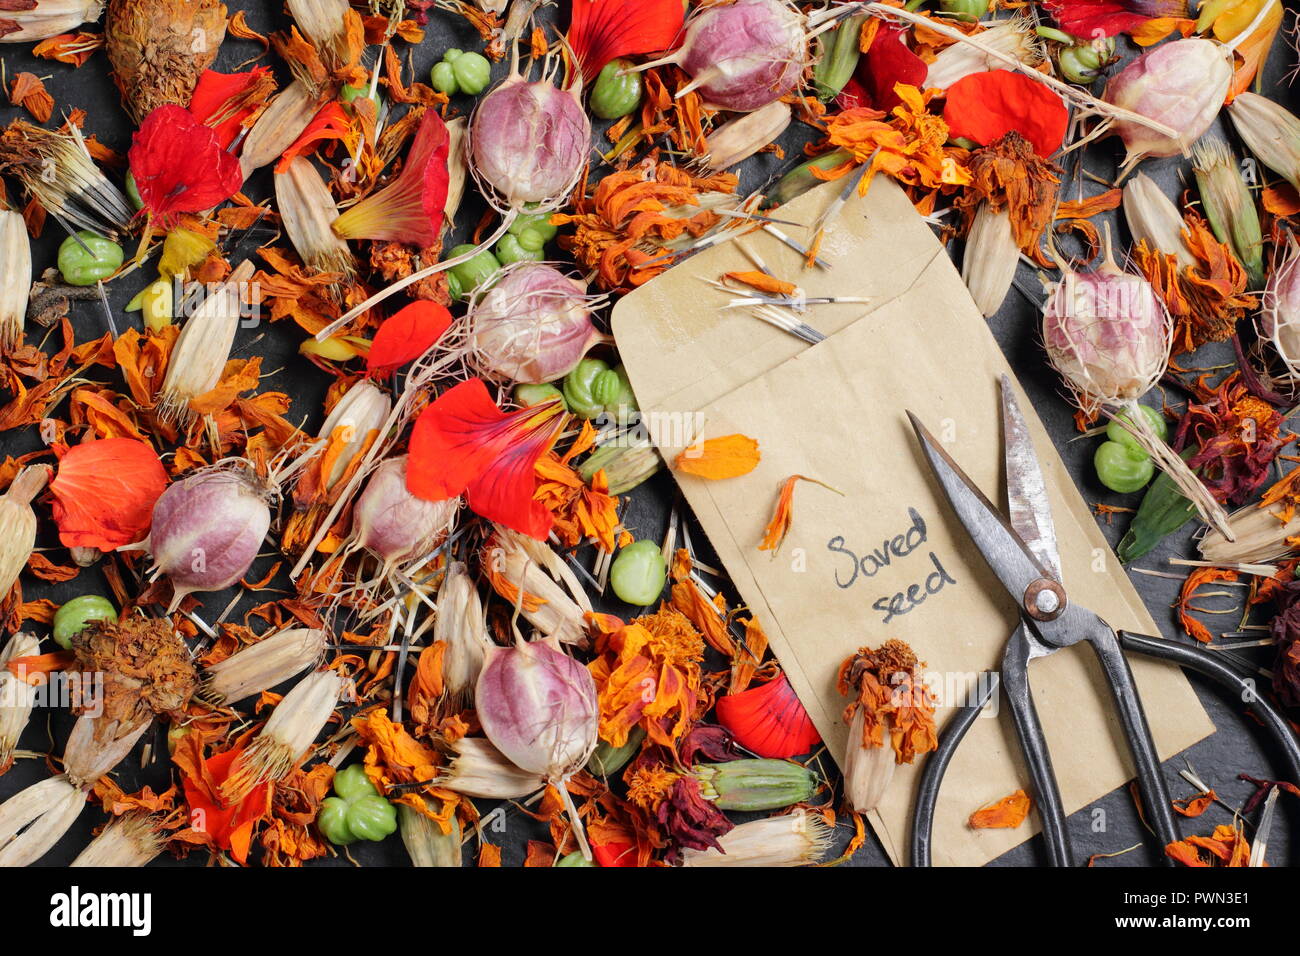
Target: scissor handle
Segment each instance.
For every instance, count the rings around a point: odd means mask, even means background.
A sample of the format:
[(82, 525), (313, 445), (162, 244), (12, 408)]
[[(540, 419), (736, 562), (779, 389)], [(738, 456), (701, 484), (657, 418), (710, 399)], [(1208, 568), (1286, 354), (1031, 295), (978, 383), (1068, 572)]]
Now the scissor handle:
[(1282, 748), (1293, 781), (1300, 782), (1300, 742), (1286, 719), (1273, 705), (1263, 698), (1252, 684), (1221, 660), (1201, 650), (1165, 639), (1119, 631), (1118, 638), (1125, 649), (1173, 662), (1201, 673), (1228, 689), (1238, 692), (1269, 730)]
[(985, 671), (976, 685), (975, 698), (968, 704), (956, 709), (940, 736), (937, 748), (927, 757), (922, 771), (912, 825), (912, 865), (918, 867), (932, 867), (932, 852), (931, 847), (934, 816), (943, 776), (958, 746), (973, 723), (998, 689), (1000, 682), (998, 671)]

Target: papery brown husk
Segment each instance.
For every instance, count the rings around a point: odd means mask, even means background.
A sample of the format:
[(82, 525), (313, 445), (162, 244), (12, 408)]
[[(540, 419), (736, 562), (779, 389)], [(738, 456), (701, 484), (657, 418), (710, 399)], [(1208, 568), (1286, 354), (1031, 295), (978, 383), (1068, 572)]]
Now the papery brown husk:
[(112, 76), (121, 94), (124, 106), (138, 124), (157, 107), (170, 104), (188, 107), (198, 78), (214, 61), (226, 31), (227, 9), (219, 0), (110, 0), (105, 21), (106, 52), (112, 67)]
[(119, 623), (111, 620), (98, 621), (72, 637), (72, 646), (79, 668), (84, 674), (103, 674), (102, 701), (83, 700), (83, 706), (102, 704), (102, 714), (96, 726), (106, 727), (116, 722), (120, 726), (133, 726), (157, 714), (177, 714), (185, 708), (198, 687), (198, 677), (188, 649), (167, 618), (148, 618), (133, 616)]

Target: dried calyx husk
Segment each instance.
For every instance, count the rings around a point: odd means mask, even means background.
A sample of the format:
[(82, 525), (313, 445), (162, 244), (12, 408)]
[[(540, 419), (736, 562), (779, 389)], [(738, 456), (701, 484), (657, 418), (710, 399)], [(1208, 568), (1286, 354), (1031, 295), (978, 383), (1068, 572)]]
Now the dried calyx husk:
[(1152, 179), (1144, 173), (1138, 173), (1124, 186), (1122, 204), (1123, 211), (1134, 245), (1145, 240), (1151, 248), (1175, 257), (1180, 268), (1195, 266), (1199, 263), (1182, 237), (1185, 223), (1176, 206)]
[(578, 812), (567, 789), (567, 779), (584, 766), (596, 746), (599, 717), (596, 683), (587, 668), (564, 652), (552, 637), (528, 643), (518, 638), (513, 646), (490, 648), (476, 686), (475, 710), (488, 740), (514, 765), (556, 787), (566, 806), (575, 837), (586, 860), (592, 856)]
[(243, 304), (244, 285), (254, 272), (253, 262), (246, 260), (233, 270), (225, 282), (204, 292), (204, 296), (182, 328), (169, 359), (160, 394), (158, 413), (162, 419), (188, 427), (198, 416), (190, 402), (214, 389), (220, 381), (244, 313)]
[(1245, 268), (1253, 289), (1259, 289), (1264, 284), (1263, 242), (1261, 226), (1255, 203), (1231, 149), (1223, 140), (1217, 137), (1204, 137), (1193, 146), (1193, 171), (1202, 200), (1202, 208), (1216, 238), (1230, 247)]
[(545, 787), (547, 782), (540, 773), (524, 770), (514, 764), (488, 739), (464, 737), (453, 741), (443, 741), (439, 747), (450, 756), (450, 761), (440, 772), (433, 784), (473, 798), (488, 799), (519, 799), (535, 793)]
[(864, 647), (842, 663), (837, 683), (840, 693), (851, 698), (843, 713), (850, 730), (844, 769), (845, 800), (859, 814), (875, 809), (887, 790), (897, 763), (911, 763), (918, 754), (929, 752), (937, 746), (933, 699), (924, 686), (921, 663), (906, 642), (890, 639), (878, 648)]
[(144, 867), (160, 854), (166, 841), (160, 815), (132, 811), (111, 820), (80, 854), (69, 865), (73, 867)]
[(398, 806), (399, 827), (403, 843), (414, 867), (460, 867), (462, 863), (462, 831), (459, 819), (453, 814), (448, 822), (449, 831), (444, 833), (440, 826), (427, 815), (403, 803)]
[(279, 493), (273, 478), (262, 476), (256, 466), (248, 459), (228, 459), (194, 472), (169, 486), (154, 505), (150, 535), (141, 542), (118, 550), (147, 550), (154, 559), (153, 579), (165, 574), (172, 582), (174, 594), (167, 613), (174, 611), (187, 594), (225, 589), (239, 580), (248, 572), (270, 527), (270, 504)]
[(1202, 558), (1216, 566), (1251, 565), (1264, 565), (1293, 556), (1300, 550), (1300, 513), (1289, 516), (1272, 506), (1251, 505), (1233, 512), (1228, 519), (1234, 537), (1231, 541), (1216, 529), (1208, 529), (1198, 542), (1198, 549)]
[(40, 640), (33, 634), (21, 632), (14, 635), (0, 652), (0, 775), (4, 774), (12, 765), (19, 738), (26, 727), (36, 700), (36, 688), (23, 679), (23, 675), (13, 673), (8, 666), (11, 661), (39, 654)]
[(319, 662), (325, 653), (329, 636), (328, 631), (318, 628), (287, 628), (263, 638), (255, 644), (242, 648), (229, 657), (206, 668), (201, 687), (201, 696), (221, 705), (230, 705), (277, 686)]
[(721, 171), (735, 165), (764, 149), (775, 141), (791, 123), (793, 114), (789, 105), (782, 101), (777, 100), (752, 112), (736, 117), (711, 132), (706, 138), (706, 153), (702, 161), (709, 170)]
[(235, 804), (250, 794), (259, 784), (280, 780), (305, 758), (317, 737), (325, 727), (344, 689), (344, 681), (335, 670), (317, 671), (300, 681), (280, 701), (265, 724), (246, 749), (241, 752), (232, 765), (231, 773), (219, 790), (227, 805)]
[(1248, 91), (1238, 94), (1228, 106), (1227, 111), (1237, 132), (1250, 151), (1266, 166), (1281, 176), (1295, 188), (1300, 189), (1300, 118), (1277, 102), (1253, 92)]
[(22, 343), (32, 277), (31, 268), (31, 248), (25, 223), (20, 212), (0, 205), (0, 276), (4, 277), (0, 292), (0, 351), (9, 352)]
[(830, 848), (833, 831), (820, 817), (801, 811), (742, 823), (716, 839), (720, 849), (683, 849), (680, 865), (686, 867), (794, 867), (820, 863)]
[(51, 131), (22, 120), (14, 120), (0, 134), (0, 171), (11, 173), (21, 182), (28, 193), (49, 213), (69, 228), (89, 230), (111, 238), (127, 230), (133, 213), (125, 195), (103, 175), (93, 160), (77, 127), (70, 123), (66, 131)]
[(337, 207), (333, 197), (312, 162), (300, 156), (292, 159), (285, 171), (274, 173), (277, 206), (288, 237), (306, 266), (317, 272), (338, 274), (341, 281), (331, 284), (323, 291), (336, 301), (341, 301), (343, 290), (356, 279), (357, 263), (345, 240), (334, 233), (330, 225), (337, 216)]
[(586, 618), (593, 610), (585, 589), (563, 559), (545, 543), (499, 525), (493, 525), (493, 533), (484, 545), (480, 563), (493, 588), (516, 608), (525, 620), (543, 634), (554, 638), (561, 643), (584, 646), (589, 642)]
[(591, 348), (604, 338), (591, 321), (591, 311), (605, 300), (603, 296), (587, 294), (585, 283), (546, 263), (523, 261), (502, 269), (490, 287), (476, 292), (467, 315), (469, 362), (485, 376), (516, 383), (537, 384), (553, 381), (571, 372)]
[(293, 143), (314, 118), (320, 106), (321, 91), (313, 89), (304, 79), (296, 78), (270, 100), (249, 131), (240, 151), (241, 169), (246, 179), (254, 171), (277, 160)]
[(1165, 307), (1146, 278), (1123, 271), (1115, 264), (1107, 231), (1103, 264), (1096, 271), (1076, 272), (1063, 262), (1058, 262), (1063, 274), (1044, 307), (1043, 340), (1050, 361), (1068, 385), (1078, 406), (1087, 414), (1103, 413), (1126, 428), (1194, 505), (1204, 520), (1232, 538), (1225, 511), (1200, 480), (1155, 431), (1148, 417), (1137, 410), (1138, 400), (1155, 385), (1167, 368), (1172, 341), (1172, 322)]
[(987, 319), (998, 311), (1012, 284), (1020, 259), (1020, 250), (1014, 236), (1009, 211), (995, 210), (985, 201), (977, 211), (967, 237), (962, 262), (962, 277), (982, 315)]
[(103, 9), (104, 0), (21, 0), (16, 3), (6, 3), (0, 11), (0, 43), (27, 43), (48, 39), (73, 30), (82, 24), (97, 21)]
[(449, 565), (437, 594), (437, 611), (432, 639), (445, 645), (442, 663), (443, 686), (449, 709), (458, 711), (472, 705), (473, 691), (489, 648), (493, 646), (488, 630), (482, 602), (466, 565), (456, 560)]
[(996, 54), (1013, 57), (1030, 68), (1036, 68), (1045, 59), (1042, 47), (1035, 34), (1033, 25), (1027, 16), (1015, 15), (1007, 19), (993, 22), (988, 29), (977, 34), (985, 49), (979, 49), (963, 43), (954, 43), (939, 51), (928, 65), (925, 87), (945, 90), (961, 79), (971, 74), (1004, 68), (1004, 63)]
[(53, 469), (46, 465), (29, 465), (19, 472), (0, 499), (0, 597), (8, 594), (33, 551), (36, 537), (36, 517), (30, 502), (46, 487)]
[(347, 18), (350, 7), (348, 0), (286, 0), (286, 7), (304, 35), (327, 62), (327, 67), (334, 69), (344, 65), (348, 57)]
[(354, 383), (338, 400), (317, 432), (317, 441), (292, 465), (292, 470), (302, 470), (305, 476), (300, 479), (294, 495), (301, 497), (306, 490), (307, 474), (313, 472), (310, 493), (322, 493), (328, 497), (365, 452), (380, 438), (392, 410), (392, 399), (367, 378)]
[(112, 76), (121, 94), (124, 107), (138, 124), (157, 107), (168, 104), (187, 107), (199, 78), (215, 59), (226, 31), (226, 7), (218, 0), (109, 0), (104, 32), (106, 52), (112, 67)]

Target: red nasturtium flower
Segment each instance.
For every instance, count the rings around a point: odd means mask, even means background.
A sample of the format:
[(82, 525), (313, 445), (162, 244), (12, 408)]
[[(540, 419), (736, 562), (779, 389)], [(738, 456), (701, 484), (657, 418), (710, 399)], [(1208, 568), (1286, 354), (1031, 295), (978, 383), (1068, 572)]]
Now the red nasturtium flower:
[(220, 795), (220, 787), (227, 779), (236, 760), (246, 747), (236, 746), (227, 751), (203, 759), (196, 754), (193, 760), (186, 760), (185, 764), (192, 764), (191, 771), (183, 774), (182, 783), (189, 811), (190, 831), (213, 849), (228, 850), (238, 863), (246, 863), (254, 831), (258, 823), (270, 813), (271, 783), (261, 783), (250, 794), (231, 806), (224, 805)]
[(724, 695), (716, 700), (717, 719), (742, 747), (762, 757), (784, 759), (807, 753), (820, 742), (820, 736), (785, 675), (781, 673), (776, 678), (738, 694)]
[(282, 154), (275, 168), (277, 173), (286, 171), (292, 160), (299, 155), (306, 155), (315, 151), (319, 143), (330, 140), (342, 140), (347, 136), (351, 128), (346, 112), (338, 101), (332, 101), (320, 109), (298, 137)]
[(227, 149), (240, 132), (243, 123), (260, 104), (258, 88), (270, 74), (270, 67), (255, 67), (247, 72), (228, 74), (206, 69), (198, 80), (188, 108), (197, 120), (213, 129), (222, 148)]
[(166, 471), (153, 448), (145, 442), (130, 438), (107, 438), (72, 446), (63, 454), (50, 489), (54, 497), (52, 509), (62, 544), (68, 547), (96, 548), (105, 552), (141, 540), (149, 533), (153, 506), (168, 484)]
[(171, 104), (156, 108), (148, 115), (135, 136), (129, 152), (130, 167), (145, 210), (163, 221), (163, 225), (177, 214), (207, 210), (232, 196), (242, 185), (243, 176), (238, 159), (222, 148), (215, 131), (202, 123), (187, 109)]
[(1040, 156), (1047, 158), (1059, 149), (1064, 138), (1069, 117), (1068, 110), (1058, 94), (1023, 74), (1006, 70), (993, 70), (967, 75), (947, 89), (943, 118), (953, 137), (965, 137), (983, 145), (993, 144), (1013, 129), (1029, 141)]
[(480, 516), (542, 541), (548, 536), (554, 518), (544, 505), (534, 499), (536, 461), (552, 446), (566, 417), (561, 402), (552, 401), (507, 413), (498, 409), (482, 379), (474, 378), (458, 384), (441, 395), (422, 412), (411, 433), (406, 484), (412, 495), (428, 500), (445, 500), (465, 493), (468, 506)]
[(367, 371), (370, 376), (382, 378), (392, 374), (395, 370), (422, 355), (437, 342), (450, 326), (452, 319), (450, 312), (442, 305), (424, 300), (418, 300), (400, 310), (382, 323), (374, 337), (367, 358)]
[(652, 53), (669, 49), (674, 45), (682, 28), (684, 17), (683, 4), (676, 0), (575, 0), (572, 6), (572, 18), (567, 40), (581, 66), (585, 82), (591, 84), (603, 67), (618, 57)]
[(869, 49), (855, 72), (856, 81), (868, 95), (869, 105), (887, 113), (902, 102), (895, 89), (899, 83), (924, 89), (928, 70), (928, 65), (905, 45), (904, 38), (908, 31), (903, 27), (895, 28), (882, 25), (877, 31)]

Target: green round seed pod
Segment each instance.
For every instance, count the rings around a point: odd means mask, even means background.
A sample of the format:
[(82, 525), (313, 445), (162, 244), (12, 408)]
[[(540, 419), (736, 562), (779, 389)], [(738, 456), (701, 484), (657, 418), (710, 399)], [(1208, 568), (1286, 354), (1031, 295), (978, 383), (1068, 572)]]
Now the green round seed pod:
[(382, 98), (377, 89), (372, 96), (368, 85), (356, 86), (345, 84), (340, 89), (340, 98), (343, 103), (350, 104), (359, 99), (370, 99), (374, 103), (377, 115), (382, 109)]
[(447, 95), (456, 95), (459, 91), (459, 84), (452, 64), (443, 60), (433, 66), (430, 73), (431, 85), (436, 90)]
[(491, 65), (487, 58), (476, 52), (464, 52), (451, 63), (457, 83), (461, 92), (468, 95), (477, 95), (486, 89), (491, 79)]
[(597, 417), (604, 410), (604, 406), (594, 398), (592, 391), (596, 377), (609, 370), (609, 364), (600, 359), (592, 358), (584, 358), (563, 380), (563, 393), (570, 411), (581, 418), (589, 420)]
[(1103, 67), (1115, 57), (1115, 39), (1107, 37), (1091, 42), (1076, 43), (1060, 47), (1057, 52), (1056, 61), (1061, 74), (1067, 81), (1083, 85), (1089, 84), (1099, 76)]
[(547, 239), (537, 230), (529, 228), (518, 232), (511, 237), (516, 239), (522, 248), (530, 252), (541, 253), (544, 249)]
[(589, 99), (589, 107), (597, 117), (607, 120), (614, 120), (630, 114), (639, 107), (642, 97), (642, 81), (639, 73), (631, 73), (620, 76), (619, 72), (632, 64), (627, 59), (615, 59), (606, 65), (600, 72), (592, 88)]
[(449, 64), (453, 63), (463, 55), (463, 51), (457, 48), (450, 48), (445, 51), (442, 57), (443, 61)]
[[(451, 268), (448, 274), (454, 274), (459, 282), (462, 293), (472, 291), (491, 278), (501, 269), (501, 263), (490, 250), (484, 250), (472, 258)], [(472, 244), (461, 244), (450, 250), (446, 258), (455, 258), (473, 250), (476, 246)]]
[(97, 620), (117, 620), (118, 611), (109, 599), (98, 595), (81, 595), (63, 604), (56, 612), (53, 619), (53, 640), (65, 650), (71, 649), (71, 638)]
[(1154, 475), (1155, 467), (1149, 455), (1118, 442), (1106, 441), (1099, 446), (1094, 456), (1094, 464), (1099, 480), (1110, 490), (1120, 493), (1130, 493), (1144, 488)]
[(667, 579), (667, 566), (658, 543), (648, 540), (639, 540), (621, 549), (612, 563), (609, 574), (609, 582), (616, 596), (627, 604), (639, 607), (648, 606), (658, 599), (662, 592)]
[(460, 280), (453, 270), (448, 270), (445, 274), (449, 298), (454, 302), (459, 302), (462, 298), (464, 294)]
[(595, 867), (598, 865), (594, 861), (588, 860), (584, 857), (581, 851), (574, 851), (555, 862), (553, 867)]
[[(564, 395), (555, 385), (547, 383), (540, 384), (520, 384), (515, 386), (514, 395), (516, 402), (523, 407), (529, 407), (547, 402), (557, 398), (564, 404)], [(567, 404), (564, 405), (567, 411)]]
[(89, 286), (112, 275), (121, 266), (124, 256), (122, 248), (117, 244), (90, 231), (82, 230), (77, 233), (81, 243), (71, 236), (67, 237), (59, 247), (57, 255), (57, 265), (65, 283), (76, 286)]
[[(1105, 432), (1108, 441), (1121, 444), (1144, 455), (1148, 454), (1128, 430), (1119, 421), (1113, 420), (1107, 424)], [(1156, 435), (1162, 441), (1166, 441), (1168, 434), (1167, 420), (1159, 411), (1149, 406), (1139, 405), (1143, 415), (1150, 424)], [(1124, 421), (1132, 422), (1129, 411), (1125, 410), (1115, 417)]]
[(336, 846), (343, 846), (355, 842), (357, 838), (348, 825), (347, 819), (349, 802), (339, 797), (327, 797), (322, 801), (316, 820), (317, 827), (323, 836)]
[(532, 231), (541, 236), (543, 242), (548, 242), (556, 236), (559, 228), (550, 222), (551, 213), (527, 213), (517, 216), (508, 228), (508, 232), (516, 236), (520, 236), (527, 231)]
[(366, 775), (363, 764), (351, 764), (336, 773), (333, 783), (334, 792), (344, 800), (351, 801), (367, 795), (377, 795), (378, 791)]
[(384, 797), (375, 794), (359, 797), (348, 804), (346, 820), (347, 827), (356, 838), (377, 843), (395, 832), (398, 825), (396, 808)]
[(593, 379), (591, 392), (593, 400), (604, 409), (616, 401), (622, 389), (622, 383), (616, 370), (610, 369), (600, 373)]
[(541, 249), (529, 249), (524, 246), (519, 238), (513, 235), (506, 234), (498, 242), (494, 248), (494, 253), (502, 266), (524, 261), (532, 261), (539, 262), (544, 260), (545, 256)]

